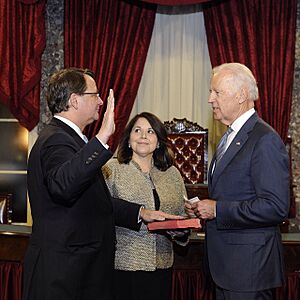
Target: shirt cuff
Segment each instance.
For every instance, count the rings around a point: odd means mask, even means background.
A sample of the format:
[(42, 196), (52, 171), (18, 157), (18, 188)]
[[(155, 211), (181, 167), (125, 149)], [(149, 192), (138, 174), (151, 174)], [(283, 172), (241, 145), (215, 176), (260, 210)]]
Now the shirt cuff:
[(105, 144), (99, 139), (98, 138), (99, 141), (102, 145), (104, 147), (108, 150), (109, 149), (109, 145)]
[(214, 207), (214, 216), (216, 219), (217, 214), (217, 201)]
[(138, 223), (142, 222), (141, 214), (141, 210), (146, 208), (144, 207), (146, 206), (142, 205), (139, 210), (138, 219)]

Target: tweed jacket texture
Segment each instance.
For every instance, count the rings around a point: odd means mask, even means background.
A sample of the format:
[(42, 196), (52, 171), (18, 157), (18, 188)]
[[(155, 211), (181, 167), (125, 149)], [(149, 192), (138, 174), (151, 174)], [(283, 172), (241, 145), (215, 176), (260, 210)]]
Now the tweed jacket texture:
[[(131, 161), (129, 164), (121, 164), (115, 159), (111, 159), (102, 169), (104, 177), (112, 196), (118, 198), (144, 205), (148, 209), (155, 210), (152, 186), (154, 185), (159, 196), (160, 200), (160, 210), (171, 214), (184, 215), (184, 195), (186, 195), (186, 191), (183, 180), (177, 168), (173, 166), (165, 171), (158, 170), (154, 165), (150, 172), (151, 181), (146, 177), (136, 163)], [(122, 227), (116, 227), (116, 231), (117, 241), (115, 259), (115, 268), (120, 270), (133, 271), (139, 270), (148, 271), (153, 271), (156, 269), (163, 269), (171, 267), (173, 263), (173, 248), (172, 243), (169, 238), (162, 234), (149, 233), (145, 224), (142, 224), (140, 231), (136, 232)]]

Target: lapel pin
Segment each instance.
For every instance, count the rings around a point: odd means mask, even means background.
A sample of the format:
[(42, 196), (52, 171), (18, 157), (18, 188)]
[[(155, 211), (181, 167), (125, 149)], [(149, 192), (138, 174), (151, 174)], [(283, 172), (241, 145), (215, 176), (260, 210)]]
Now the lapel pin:
[(236, 141), (236, 145), (239, 146), (242, 144), (238, 141), (237, 143)]

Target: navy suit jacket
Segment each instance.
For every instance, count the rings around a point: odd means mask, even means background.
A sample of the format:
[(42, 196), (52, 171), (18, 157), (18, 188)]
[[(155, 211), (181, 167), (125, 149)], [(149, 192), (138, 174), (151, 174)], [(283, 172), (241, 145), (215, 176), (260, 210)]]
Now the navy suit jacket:
[(24, 267), (24, 288), (23, 299), (65, 300), (70, 299), (113, 299), (112, 274), (114, 266), (115, 236), (115, 224), (137, 230), (141, 227), (138, 221), (139, 205), (111, 198), (100, 169), (112, 155), (95, 137), (87, 145), (73, 129), (54, 117), (51, 122), (41, 133), (30, 154), (28, 165), (28, 189), (33, 221), (32, 234), (25, 258)]
[(207, 253), (210, 272), (216, 284), (222, 288), (234, 291), (254, 291), (267, 289), (282, 285), (284, 277), (281, 236), (278, 225), (287, 218), (289, 206), (289, 189), (290, 185), (289, 170), (289, 158), (284, 144), (277, 133), (255, 113), (242, 127), (211, 174), (215, 159), (212, 160), (209, 173), (209, 198), (217, 200), (216, 213), (216, 218), (206, 222), (206, 233)]

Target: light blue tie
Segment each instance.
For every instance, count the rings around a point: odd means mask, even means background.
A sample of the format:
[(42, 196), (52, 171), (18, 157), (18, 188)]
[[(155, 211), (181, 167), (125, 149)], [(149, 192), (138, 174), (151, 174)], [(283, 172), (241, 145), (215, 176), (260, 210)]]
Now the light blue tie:
[(216, 162), (218, 163), (224, 154), (226, 150), (226, 145), (228, 137), (233, 130), (231, 127), (228, 127), (227, 131), (224, 134), (220, 140), (218, 146), (217, 145), (216, 156)]
[(86, 142), (84, 143), (88, 143), (88, 138), (84, 135), (83, 136), (83, 140)]

